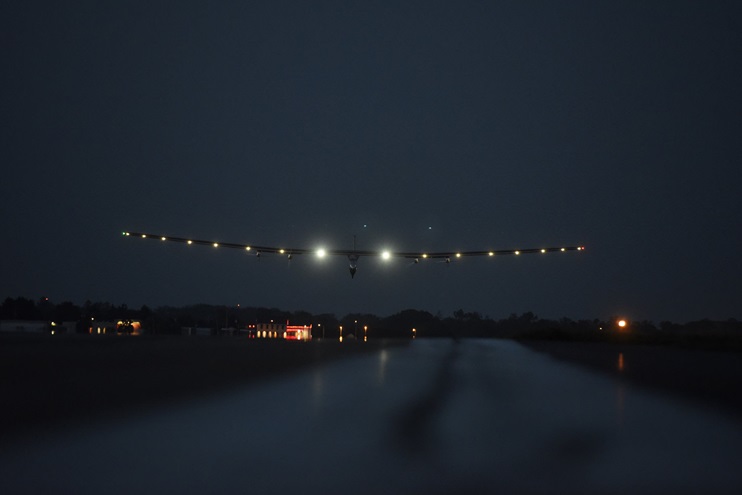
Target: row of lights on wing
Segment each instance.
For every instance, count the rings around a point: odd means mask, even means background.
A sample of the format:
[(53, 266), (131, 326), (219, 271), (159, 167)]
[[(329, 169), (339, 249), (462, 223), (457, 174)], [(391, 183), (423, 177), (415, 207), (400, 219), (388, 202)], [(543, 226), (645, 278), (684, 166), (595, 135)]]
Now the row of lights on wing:
[[(193, 244), (193, 240), (187, 240), (186, 243), (190, 245)], [(213, 245), (213, 247), (219, 247), (219, 243), (215, 242), (211, 245)], [(164, 241), (168, 240), (167, 237), (163, 236), (162, 235), (161, 240)], [(141, 234), (141, 238), (147, 238), (147, 234)], [(132, 234), (129, 232), (124, 232), (124, 235), (129, 236)], [(251, 250), (251, 246), (246, 246), (246, 250)], [(285, 252), (283, 251), (285, 250), (280, 250), (281, 253)]]
[[(391, 257), (391, 253), (387, 251), (383, 251), (381, 255), (383, 259), (388, 259)], [(428, 258), (430, 256), (426, 253), (422, 253), (420, 257), (424, 259)], [(495, 254), (492, 250), (486, 254), (491, 257), (495, 255)], [(459, 258), (463, 255), (460, 253), (455, 253), (455, 258)], [(585, 248), (581, 246), (576, 248), (579, 251), (583, 251)], [(513, 252), (516, 255), (520, 255), (521, 251), (517, 250)], [(547, 249), (541, 249), (540, 252), (543, 253), (547, 253)], [(560, 248), (560, 252), (565, 252), (567, 248)]]
[[(386, 252), (382, 252), (382, 259), (389, 259), (391, 255), (388, 251), (384, 251)], [(424, 253), (420, 256), (424, 259), (428, 258), (430, 256), (426, 253)], [(491, 257), (495, 255), (495, 254), (492, 250), (486, 254)], [(460, 253), (455, 253), (455, 258), (459, 258), (463, 255)], [(581, 251), (586, 249), (582, 246), (576, 248), (576, 250)], [(517, 250), (513, 252), (516, 255), (520, 255), (522, 251)], [(543, 253), (547, 253), (547, 249), (541, 249), (540, 252)], [(560, 248), (560, 252), (565, 252), (567, 248)]]
[[(316, 252), (317, 257), (324, 258), (328, 252), (323, 248), (319, 248)], [(381, 254), (382, 259), (389, 260), (392, 255), (390, 251), (383, 251)], [(424, 259), (428, 258), (428, 253), (424, 253), (420, 256)], [(576, 250), (581, 251), (585, 249), (584, 246), (576, 247)], [(285, 249), (279, 249), (278, 254), (285, 254)], [(462, 257), (461, 253), (456, 253), (454, 257), (458, 258)], [(519, 255), (522, 253), (518, 250), (514, 251), (514, 255)], [(495, 256), (493, 251), (488, 252), (488, 256)], [(214, 242), (212, 247), (219, 247), (218, 243)], [(249, 246), (245, 246), (246, 251), (250, 251), (251, 247)], [(186, 240), (187, 244), (192, 244), (193, 240)], [(541, 249), (540, 253), (546, 253), (547, 249)], [(167, 238), (163, 236), (161, 240), (166, 242)], [(567, 248), (561, 248), (560, 251), (565, 252)], [(130, 235), (130, 232), (125, 232), (126, 237)], [(146, 238), (147, 234), (142, 234), (141, 237)]]

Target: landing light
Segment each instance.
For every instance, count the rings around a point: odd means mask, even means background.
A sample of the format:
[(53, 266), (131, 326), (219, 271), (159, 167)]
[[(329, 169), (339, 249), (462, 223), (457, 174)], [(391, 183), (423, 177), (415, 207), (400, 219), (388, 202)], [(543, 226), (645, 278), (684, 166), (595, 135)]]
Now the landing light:
[(192, 240), (188, 240), (187, 243), (187, 244), (191, 245), (189, 244), (192, 244)]
[(141, 236), (142, 238), (146, 238), (147, 237), (146, 234), (142, 234)]
[(279, 254), (284, 254), (285, 252), (285, 250), (284, 249), (280, 249), (279, 252)]
[(166, 240), (166, 237), (161, 237), (161, 240), (164, 241)]
[(219, 246), (219, 244), (215, 242), (214, 244), (213, 242), (213, 247), (215, 247), (215, 248)]
[(323, 248), (321, 248), (316, 251), (316, 253), (317, 257), (322, 258), (326, 256), (326, 250)]
[(422, 254), (422, 258), (426, 258), (429, 256), (426, 254)]
[(520, 255), (520, 251), (516, 250), (514, 254), (516, 255)]
[(456, 258), (460, 258), (461, 257), (461, 253), (456, 253)]
[(246, 251), (250, 251), (251, 249), (251, 247), (250, 246), (246, 246), (245, 249)]
[(488, 256), (494, 256), (494, 252), (490, 251), (488, 254)]
[(546, 249), (541, 249), (541, 253), (546, 253)]
[(560, 251), (563, 252), (565, 251), (565, 248), (561, 248)]
[(390, 259), (391, 255), (392, 254), (388, 251), (383, 251), (381, 254), (382, 259), (386, 260)]

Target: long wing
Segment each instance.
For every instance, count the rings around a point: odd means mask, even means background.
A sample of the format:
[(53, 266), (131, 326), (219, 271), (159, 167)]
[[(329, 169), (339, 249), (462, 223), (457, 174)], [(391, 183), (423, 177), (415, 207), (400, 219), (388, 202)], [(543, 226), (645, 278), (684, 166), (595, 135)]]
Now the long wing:
[(490, 256), (532, 254), (543, 254), (553, 252), (583, 251), (585, 246), (570, 246), (512, 249), (465, 251), (446, 251), (426, 252), (422, 251), (408, 252), (353, 250), (326, 249), (314, 249), (287, 247), (263, 246), (246, 243), (234, 243), (202, 240), (198, 239), (169, 236), (157, 234), (125, 231), (121, 234), (125, 236), (197, 245), (238, 249), (259, 255), (263, 253), (289, 256), (305, 254), (351, 256), (355, 257), (372, 256), (385, 258), (400, 257), (417, 261), (425, 259), (443, 259), (449, 261), (463, 257), (480, 256)]

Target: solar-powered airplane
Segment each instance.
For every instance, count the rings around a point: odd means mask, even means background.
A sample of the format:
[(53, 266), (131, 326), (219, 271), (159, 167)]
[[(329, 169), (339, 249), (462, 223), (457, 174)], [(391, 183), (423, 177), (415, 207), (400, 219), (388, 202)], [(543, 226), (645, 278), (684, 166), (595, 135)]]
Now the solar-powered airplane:
[(449, 263), (462, 257), (483, 256), (493, 257), (503, 255), (542, 254), (553, 252), (584, 251), (585, 247), (581, 246), (547, 247), (541, 248), (494, 250), (462, 251), (416, 252), (372, 251), (355, 249), (355, 235), (353, 250), (331, 249), (319, 248), (315, 249), (263, 246), (248, 244), (218, 242), (146, 233), (124, 231), (123, 235), (137, 238), (184, 243), (190, 245), (205, 245), (217, 248), (221, 247), (234, 249), (238, 249), (252, 253), (258, 257), (265, 253), (286, 256), (290, 261), (294, 255), (311, 254), (321, 258), (331, 255), (344, 256), (348, 257), (350, 274), (353, 279), (357, 269), (358, 260), (361, 256), (374, 257), (380, 257), (385, 260), (395, 257), (410, 259), (416, 264), (423, 260), (432, 259)]

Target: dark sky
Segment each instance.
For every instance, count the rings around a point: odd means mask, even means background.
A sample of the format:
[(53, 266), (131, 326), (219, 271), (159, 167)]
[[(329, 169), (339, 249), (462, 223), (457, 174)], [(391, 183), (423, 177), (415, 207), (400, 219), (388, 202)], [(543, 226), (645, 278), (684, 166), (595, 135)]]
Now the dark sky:
[[(49, 297), (54, 301), (109, 301), (115, 304), (181, 305), (199, 302), (337, 313), (370, 312), (384, 316), (409, 307), (447, 315), (459, 308), (498, 318), (530, 310), (542, 317), (603, 318), (618, 314), (652, 321), (742, 318), (742, 248), (740, 186), (742, 158), (742, 6), (737, 1), (613, 1), (341, 2), (97, 2), (5, 1), (0, 9), (2, 55), (0, 225), (2, 236), (0, 296)], [(585, 244), (587, 252), (468, 260), (458, 264), (408, 265), (403, 259), (381, 266), (376, 259), (361, 259), (355, 280), (349, 277), (346, 260), (254, 259), (241, 252), (122, 238), (123, 229), (235, 242), (350, 248), (355, 233), (362, 249), (388, 247), (401, 250), (498, 249)]]

